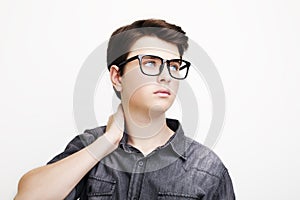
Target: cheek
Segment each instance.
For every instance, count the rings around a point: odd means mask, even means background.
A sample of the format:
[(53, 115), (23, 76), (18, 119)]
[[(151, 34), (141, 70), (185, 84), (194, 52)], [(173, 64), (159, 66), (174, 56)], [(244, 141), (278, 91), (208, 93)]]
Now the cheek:
[(148, 91), (147, 86), (146, 86), (139, 88), (133, 92), (131, 96), (128, 99), (130, 103), (131, 104), (136, 105), (145, 104), (149, 99), (149, 95), (152, 95), (149, 93), (149, 89)]
[(175, 96), (176, 96), (179, 88), (179, 81), (177, 80), (173, 80), (169, 86), (169, 90), (170, 89), (172, 94)]
[[(157, 86), (161, 84), (158, 80), (158, 76), (146, 76), (142, 74), (139, 67), (137, 67), (129, 70), (124, 73), (122, 77), (122, 89), (121, 93), (122, 97), (122, 103), (128, 104), (130, 102), (143, 103), (143, 101), (147, 101), (149, 97)], [(174, 100), (177, 94), (179, 86), (179, 81), (177, 80), (172, 80), (167, 86), (167, 88), (171, 91), (172, 95), (172, 101)]]
[(129, 100), (131, 97), (135, 95), (135, 96), (139, 93), (141, 93), (142, 89), (140, 88), (146, 87), (149, 85), (157, 83), (155, 77), (147, 76), (146, 76), (141, 73), (139, 68), (135, 68), (126, 72), (122, 77), (122, 98), (125, 98), (125, 100)]

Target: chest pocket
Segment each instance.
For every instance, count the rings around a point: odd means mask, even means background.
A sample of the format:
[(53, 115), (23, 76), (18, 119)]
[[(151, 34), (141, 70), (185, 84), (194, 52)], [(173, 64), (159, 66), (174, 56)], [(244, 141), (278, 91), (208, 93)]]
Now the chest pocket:
[(194, 200), (196, 199), (201, 200), (203, 196), (204, 195), (200, 196), (192, 195), (188, 194), (184, 194), (172, 192), (159, 192), (158, 195), (158, 200)]
[(101, 178), (94, 176), (89, 176), (88, 180), (87, 181), (87, 186), (86, 190), (88, 199), (91, 200), (108, 200), (113, 198), (114, 190), (115, 192), (116, 181), (111, 179), (110, 180)]

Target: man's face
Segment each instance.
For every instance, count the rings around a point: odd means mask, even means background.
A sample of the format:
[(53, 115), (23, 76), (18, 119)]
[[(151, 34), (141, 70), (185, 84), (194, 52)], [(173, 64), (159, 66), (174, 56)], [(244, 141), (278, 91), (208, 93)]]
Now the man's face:
[[(142, 73), (140, 67), (139, 60), (136, 59), (126, 64), (122, 77), (121, 84), (122, 89), (121, 92), (122, 106), (128, 106), (130, 112), (146, 112), (150, 114), (158, 114), (166, 111), (172, 104), (176, 96), (179, 85), (179, 81), (171, 77), (165, 63), (162, 73), (157, 76), (148, 76)], [(180, 58), (177, 46), (154, 37), (146, 36), (136, 41), (132, 47), (128, 56), (128, 58), (142, 54), (158, 56), (167, 60)]]

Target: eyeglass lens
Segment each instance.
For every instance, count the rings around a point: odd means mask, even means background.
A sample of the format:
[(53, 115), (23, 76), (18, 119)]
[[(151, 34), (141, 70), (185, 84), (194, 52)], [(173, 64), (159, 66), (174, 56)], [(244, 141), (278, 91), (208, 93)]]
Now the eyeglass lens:
[[(143, 73), (147, 74), (148, 75), (159, 75), (162, 69), (161, 67), (163, 63), (163, 59), (162, 59), (159, 57), (147, 55), (145, 55), (141, 58), (140, 62)], [(178, 59), (172, 59), (174, 60), (170, 60), (167, 64), (169, 69), (169, 73), (175, 78), (177, 78), (181, 79), (185, 77), (187, 73), (188, 69), (187, 64), (184, 60)]]

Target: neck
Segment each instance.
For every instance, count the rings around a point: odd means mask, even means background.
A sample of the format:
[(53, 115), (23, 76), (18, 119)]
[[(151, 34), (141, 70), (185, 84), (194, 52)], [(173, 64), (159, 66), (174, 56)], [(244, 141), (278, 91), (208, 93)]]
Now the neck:
[(169, 139), (174, 133), (171, 129), (167, 126), (165, 116), (165, 112), (157, 111), (158, 112), (150, 111), (143, 111), (139, 110), (129, 111), (128, 109), (124, 109), (125, 120), (128, 137), (128, 144), (129, 144), (135, 147), (145, 154), (149, 153), (159, 146), (161, 146), (166, 143)]

